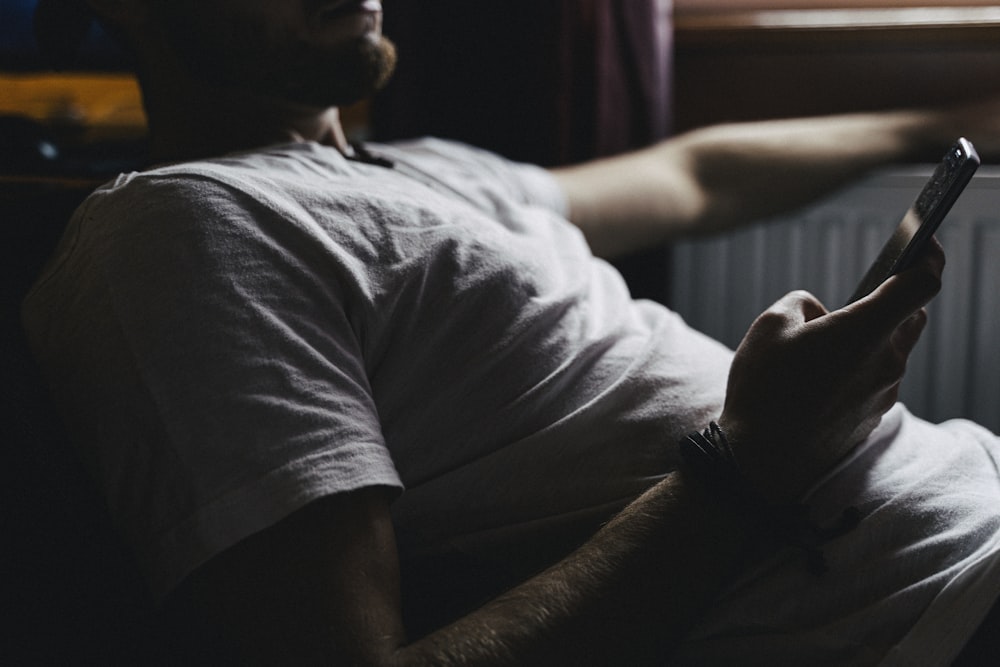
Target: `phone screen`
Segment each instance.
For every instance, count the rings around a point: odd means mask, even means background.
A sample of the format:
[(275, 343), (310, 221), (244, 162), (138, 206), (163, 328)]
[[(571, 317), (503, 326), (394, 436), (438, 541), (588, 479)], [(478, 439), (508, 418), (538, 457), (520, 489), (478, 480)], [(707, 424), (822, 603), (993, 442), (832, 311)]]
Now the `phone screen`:
[(973, 146), (967, 139), (960, 138), (948, 151), (872, 264), (847, 303), (852, 303), (870, 293), (889, 277), (908, 268), (921, 252), (972, 177), (981, 162)]

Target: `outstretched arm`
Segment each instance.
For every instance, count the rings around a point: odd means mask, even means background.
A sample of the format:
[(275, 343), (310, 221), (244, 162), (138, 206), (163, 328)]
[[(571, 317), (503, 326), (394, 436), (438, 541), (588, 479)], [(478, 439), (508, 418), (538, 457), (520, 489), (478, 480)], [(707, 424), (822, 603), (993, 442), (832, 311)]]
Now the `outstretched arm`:
[(978, 145), (981, 153), (991, 151), (1000, 133), (1000, 104), (987, 103), (944, 111), (897, 111), (720, 125), (691, 131), (637, 152), (553, 171), (568, 196), (571, 220), (583, 230), (596, 254), (611, 257), (687, 234), (715, 232), (800, 207), (887, 163), (919, 159), (936, 162), (955, 139), (964, 135)]

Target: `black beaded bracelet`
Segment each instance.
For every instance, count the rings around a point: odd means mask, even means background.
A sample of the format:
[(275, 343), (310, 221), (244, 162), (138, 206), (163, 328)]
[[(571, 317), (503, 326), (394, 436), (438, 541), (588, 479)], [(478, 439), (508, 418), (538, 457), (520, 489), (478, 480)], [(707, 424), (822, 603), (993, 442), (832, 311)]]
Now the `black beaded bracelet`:
[(702, 433), (694, 432), (682, 439), (679, 445), (681, 456), (687, 470), (710, 494), (755, 524), (762, 535), (779, 543), (801, 549), (805, 555), (807, 567), (812, 574), (821, 575), (829, 569), (821, 548), (824, 543), (853, 529), (860, 523), (861, 513), (854, 507), (846, 508), (837, 524), (824, 529), (809, 518), (809, 507), (800, 503), (777, 505), (770, 503), (753, 486), (740, 469), (733, 451), (720, 426), (713, 421)]

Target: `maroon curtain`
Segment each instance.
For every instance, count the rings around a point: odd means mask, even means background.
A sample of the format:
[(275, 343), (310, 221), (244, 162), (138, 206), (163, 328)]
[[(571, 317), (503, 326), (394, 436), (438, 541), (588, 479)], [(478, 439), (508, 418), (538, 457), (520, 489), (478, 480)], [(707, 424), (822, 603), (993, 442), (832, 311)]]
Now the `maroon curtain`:
[(373, 103), (374, 136), (381, 140), (426, 135), (450, 137), (494, 150), (510, 157), (546, 165), (561, 164), (619, 152), (665, 137), (670, 127), (671, 0), (506, 0), (490, 3), (461, 0), (385, 0), (387, 33), (400, 49), (400, 65), (393, 82)]
[(560, 139), (559, 154), (571, 161), (612, 154), (643, 145), (667, 136), (670, 126), (670, 85), (672, 42), (670, 23), (671, 0), (562, 0), (560, 113), (559, 118)]

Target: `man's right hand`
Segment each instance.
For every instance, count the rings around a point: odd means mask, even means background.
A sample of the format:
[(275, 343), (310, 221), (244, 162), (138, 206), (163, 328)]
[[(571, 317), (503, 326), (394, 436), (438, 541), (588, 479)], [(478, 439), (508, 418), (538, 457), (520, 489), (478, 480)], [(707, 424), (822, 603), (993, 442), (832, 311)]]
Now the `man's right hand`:
[(939, 291), (945, 255), (936, 241), (914, 267), (889, 279), (867, 297), (832, 313), (809, 293), (792, 292), (780, 300), (756, 319), (739, 347), (731, 369), (724, 411), (720, 420), (742, 469), (761, 492), (778, 502), (793, 501), (833, 465), (871, 433), (887, 410), (895, 403), (908, 358), (926, 323), (924, 307)]

